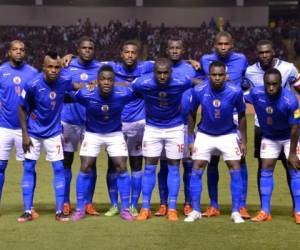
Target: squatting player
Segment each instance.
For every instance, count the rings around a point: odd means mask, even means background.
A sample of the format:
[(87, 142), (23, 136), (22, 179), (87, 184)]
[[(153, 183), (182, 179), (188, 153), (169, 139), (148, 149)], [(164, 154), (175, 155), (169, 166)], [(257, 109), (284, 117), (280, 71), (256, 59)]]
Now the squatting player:
[(245, 99), (253, 105), (255, 109), (262, 134), (262, 138), (260, 151), (261, 163), (260, 175), (259, 180), (260, 184), (261, 204), (261, 209), (257, 215), (250, 220), (255, 222), (268, 221), (272, 220), (270, 208), (271, 198), (274, 184), (273, 173), (279, 155), (282, 149), (289, 163), (289, 172), (291, 179), (291, 189), (294, 201), (294, 218), (296, 223), (300, 225), (300, 177), (299, 144), (299, 132), (300, 112), (298, 102), (296, 97), (292, 92), (287, 89), (282, 87), (282, 82), (280, 70), (273, 68), (269, 68), (264, 75), (264, 86), (254, 87), (249, 94), (245, 95)]
[[(240, 167), (241, 156), (246, 153), (246, 129), (245, 104), (243, 100), (243, 92), (239, 87), (229, 82), (225, 82), (226, 76), (226, 67), (224, 63), (220, 62), (212, 62), (209, 67), (209, 79), (202, 84), (195, 87), (192, 92), (191, 107), (188, 124), (190, 146), (194, 162), (190, 184), (193, 210), (184, 221), (191, 222), (201, 218), (200, 205), (200, 200), (202, 189), (202, 177), (204, 169), (212, 156), (216, 151), (222, 153), (224, 159), (229, 169), (231, 180), (232, 212), (231, 217), (235, 224), (245, 222), (239, 212), (242, 189), (242, 179)], [(194, 144), (192, 142), (195, 123), (193, 117), (199, 106), (201, 106), (201, 120), (198, 125), (198, 130)], [(235, 108), (238, 114), (238, 123), (241, 135), (241, 144), (238, 146), (237, 137), (237, 129), (233, 119), (233, 115)]]

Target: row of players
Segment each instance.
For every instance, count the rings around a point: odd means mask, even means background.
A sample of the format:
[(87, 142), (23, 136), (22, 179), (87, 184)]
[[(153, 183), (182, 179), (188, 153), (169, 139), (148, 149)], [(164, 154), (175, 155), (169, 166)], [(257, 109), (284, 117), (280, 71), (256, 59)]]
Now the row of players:
[[(95, 44), (92, 39), (85, 37), (78, 42), (78, 56), (72, 59), (69, 66), (60, 72), (60, 60), (55, 54), (46, 56), (42, 73), (32, 81), (36, 71), (24, 63), (25, 47), (21, 41), (12, 41), (8, 53), (9, 61), (1, 66), (1, 95), (2, 99), (1, 126), (5, 146), (1, 151), (1, 191), (4, 180), (4, 173), (12, 144), (15, 142), (17, 150), (17, 158), (23, 160), (20, 137), (23, 133), (23, 147), (25, 152), (24, 171), (22, 185), (25, 209), (18, 221), (28, 221), (38, 216), (32, 208), (35, 179), (35, 163), (39, 156), (40, 147), (43, 143), (47, 151), (47, 159), (51, 161), (54, 171), (54, 184), (56, 193), (57, 207), (56, 220), (68, 220), (67, 216), (70, 212), (70, 198), (71, 166), (77, 145), (86, 129), (85, 138), (82, 144), (81, 155), (83, 155), (81, 169), (77, 179), (77, 209), (71, 219), (78, 220), (86, 214), (98, 215), (92, 204), (92, 199), (96, 181), (96, 160), (100, 144), (105, 143), (110, 157), (107, 180), (112, 206), (106, 215), (111, 216), (118, 213), (118, 191), (121, 198), (121, 217), (130, 220), (137, 214), (137, 205), (141, 189), (143, 194), (143, 205), (137, 220), (150, 218), (150, 200), (155, 181), (155, 171), (161, 149), (165, 146), (167, 160), (161, 161), (161, 169), (158, 176), (161, 202), (157, 215), (167, 215), (169, 220), (177, 220), (176, 203), (180, 183), (179, 162), (184, 147), (180, 140), (174, 140), (176, 132), (181, 134), (181, 121), (175, 108), (184, 90), (189, 87), (191, 83), (182, 84), (179, 93), (175, 92), (171, 94), (160, 90), (151, 102), (151, 108), (146, 108), (146, 127), (142, 152), (142, 143), (145, 121), (144, 105), (148, 103), (144, 94), (148, 89), (139, 93), (143, 98), (135, 98), (128, 103), (122, 112), (123, 131), (127, 142), (131, 172), (131, 179), (126, 170), (125, 146), (115, 146), (114, 143), (122, 141), (119, 133), (114, 134), (108, 141), (100, 141), (107, 136), (96, 136), (92, 133), (104, 133), (120, 131), (121, 127), (117, 121), (120, 110), (107, 104), (96, 105), (98, 96), (90, 104), (94, 103), (101, 112), (97, 118), (95, 110), (89, 118), (81, 105), (88, 106), (87, 100), (98, 91), (81, 96), (82, 90), (72, 97), (83, 105), (73, 103), (64, 105), (61, 119), (64, 127), (63, 146), (58, 142), (60, 137), (60, 110), (62, 106), (61, 94), (68, 88), (79, 88), (81, 83), (87, 83), (98, 78), (100, 93), (111, 92), (110, 87), (104, 85), (116, 81), (131, 82), (153, 71), (153, 62), (138, 62), (138, 45), (130, 40), (122, 46), (120, 63), (110, 62), (111, 70), (94, 59)], [(272, 44), (268, 41), (260, 41), (257, 46), (259, 62), (247, 68), (246, 58), (241, 54), (233, 52), (233, 42), (229, 33), (221, 32), (216, 37), (214, 53), (201, 57), (200, 70), (206, 77), (207, 81), (210, 75), (209, 66), (212, 61), (223, 61), (226, 65), (226, 79), (234, 84), (239, 85), (245, 72), (248, 81), (255, 85), (262, 85), (264, 72), (269, 68), (277, 68), (281, 71), (283, 87), (287, 87), (298, 78), (298, 73), (293, 65), (275, 58)], [(182, 82), (191, 81), (196, 75), (196, 71), (182, 59), (184, 53), (183, 42), (179, 39), (169, 39), (166, 53), (172, 62), (172, 80)], [(234, 206), (232, 217), (235, 222), (243, 221), (241, 217), (249, 218), (246, 208), (247, 180), (247, 171), (244, 161), (236, 176), (232, 170), (232, 180), (242, 178), (242, 192)], [(217, 157), (213, 155), (208, 168), (211, 205), (203, 215), (216, 216), (220, 214), (217, 201)], [(197, 213), (197, 206), (192, 194), (191, 177), (193, 162), (186, 156), (184, 162), (185, 204), (184, 211), (186, 215)], [(154, 76), (148, 82), (154, 79), (161, 84), (169, 83), (170, 65), (166, 59), (157, 61)], [(18, 107), (17, 96), (21, 94), (23, 100), (20, 111), (22, 134), (16, 113)], [(120, 91), (118, 105), (124, 105), (129, 89)], [(56, 90), (56, 82), (61, 78), (68, 82), (70, 79), (73, 85), (65, 84)], [(265, 217), (260, 212), (258, 218), (270, 219), (270, 211), (264, 207)], [(216, 106), (215, 117), (223, 117), (220, 109)], [(158, 70), (159, 66), (169, 70), (169, 75)], [(142, 153), (145, 157), (145, 169), (142, 173)], [(147, 116), (149, 112), (158, 116), (152, 119)], [(237, 194), (239, 189), (233, 184), (233, 193)], [(219, 106), (219, 100), (215, 100), (214, 105)], [(223, 68), (225, 73), (225, 68), (221, 65), (215, 68)], [(99, 67), (107, 70), (99, 72)], [(65, 150), (63, 158), (61, 149)], [(129, 195), (132, 199), (129, 206)], [(191, 205), (193, 200), (194, 212)], [(166, 133), (161, 132), (166, 128)], [(198, 212), (195, 217), (200, 217)], [(109, 79), (104, 75), (110, 75)], [(159, 137), (155, 137), (158, 131)], [(110, 122), (115, 123), (113, 127)]]

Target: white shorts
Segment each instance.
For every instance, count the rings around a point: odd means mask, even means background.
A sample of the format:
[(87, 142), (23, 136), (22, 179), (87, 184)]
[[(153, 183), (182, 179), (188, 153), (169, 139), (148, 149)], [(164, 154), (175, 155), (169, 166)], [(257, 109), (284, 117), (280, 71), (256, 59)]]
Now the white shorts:
[(184, 124), (173, 128), (159, 128), (146, 125), (143, 140), (143, 157), (160, 157), (164, 147), (166, 152), (166, 157), (169, 159), (182, 159), (183, 155), (184, 143)]
[(106, 146), (106, 149), (110, 157), (124, 156), (128, 157), (128, 151), (126, 143), (124, 137), (123, 133), (120, 131), (117, 132), (107, 133), (104, 134), (88, 132), (85, 132), (84, 139), (81, 146), (80, 152), (80, 156), (98, 157), (99, 154), (101, 150), (102, 145)]
[[(282, 150), (283, 148), (286, 158), (288, 158), (290, 149), (290, 139), (284, 140), (271, 140), (266, 138), (262, 138), (260, 152), (260, 157), (263, 159), (276, 159), (279, 157), (280, 153)], [(299, 151), (299, 143), (298, 141), (297, 150), (297, 154), (298, 158), (300, 156)]]
[(0, 127), (0, 136), (1, 140), (0, 145), (0, 160), (9, 160), (10, 156), (10, 152), (14, 145), (16, 152), (16, 160), (21, 161), (25, 160), (24, 159), (24, 154), (22, 146), (22, 133), (21, 129), (15, 129), (17, 130)]
[(209, 162), (212, 155), (217, 151), (218, 151), (222, 154), (225, 161), (232, 160), (240, 160), (242, 155), (239, 147), (236, 133), (229, 134), (225, 135), (214, 136), (205, 134), (206, 133), (197, 132), (197, 133), (194, 145), (194, 151), (192, 157), (193, 160), (204, 160)]
[(84, 137), (85, 127), (83, 126), (70, 124), (68, 123), (62, 122), (63, 128), (63, 151), (68, 152), (76, 152), (78, 148), (78, 144), (81, 143)]
[(46, 153), (46, 160), (51, 161), (56, 161), (63, 160), (64, 158), (63, 154), (62, 139), (62, 135), (57, 135), (57, 136), (45, 139), (39, 138), (34, 138), (30, 137), (31, 140), (34, 146), (30, 148), (30, 152), (25, 153), (25, 158), (27, 159), (34, 160), (38, 160), (40, 156), (41, 151), (41, 147), (44, 146)]
[(142, 143), (144, 132), (145, 124), (145, 120), (138, 120), (140, 121), (130, 122), (123, 122), (122, 125), (122, 130), (125, 137), (125, 140), (127, 144), (129, 156), (142, 156)]

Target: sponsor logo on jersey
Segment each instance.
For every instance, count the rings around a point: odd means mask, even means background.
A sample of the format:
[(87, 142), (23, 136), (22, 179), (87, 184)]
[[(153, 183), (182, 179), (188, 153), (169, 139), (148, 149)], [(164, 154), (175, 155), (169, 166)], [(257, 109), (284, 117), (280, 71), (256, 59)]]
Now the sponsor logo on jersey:
[(13, 82), (16, 84), (20, 84), (21, 82), (21, 78), (19, 76), (15, 76), (13, 79)]
[(80, 73), (80, 79), (84, 81), (88, 79), (88, 75), (86, 73), (82, 73), (81, 75)]
[(159, 97), (164, 98), (167, 96), (167, 93), (162, 91), (158, 93)]
[(103, 112), (108, 112), (109, 108), (109, 106), (107, 105), (103, 105), (102, 104), (101, 109)]
[(214, 99), (213, 101), (213, 105), (215, 108), (219, 108), (221, 105), (221, 101), (218, 99)]
[(49, 93), (49, 97), (52, 101), (53, 100), (56, 98), (56, 92), (52, 91)]
[(268, 114), (272, 114), (273, 112), (273, 108), (271, 106), (267, 106), (269, 107), (266, 107), (266, 111)]

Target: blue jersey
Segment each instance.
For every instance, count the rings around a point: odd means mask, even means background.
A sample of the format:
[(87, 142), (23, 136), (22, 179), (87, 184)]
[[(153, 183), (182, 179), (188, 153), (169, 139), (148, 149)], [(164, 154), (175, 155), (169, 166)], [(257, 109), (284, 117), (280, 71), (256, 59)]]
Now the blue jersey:
[(246, 107), (243, 98), (243, 93), (241, 89), (235, 85), (229, 82), (225, 82), (223, 90), (219, 92), (214, 91), (211, 87), (209, 81), (205, 81), (204, 83), (195, 87), (192, 92), (192, 96), (191, 100), (192, 104), (192, 109), (190, 110), (196, 111), (201, 104), (201, 120), (198, 125), (198, 131), (211, 135), (223, 135), (237, 132), (236, 131), (236, 125), (234, 124), (233, 117), (234, 110), (236, 109), (238, 113), (245, 112)]
[(79, 90), (75, 95), (75, 100), (82, 104), (86, 109), (86, 131), (97, 133), (109, 133), (121, 130), (121, 113), (124, 107), (131, 99), (133, 95), (131, 89), (127, 87), (119, 86), (115, 86), (111, 95), (107, 97), (100, 96), (98, 87), (91, 91), (84, 89)]
[(21, 95), (20, 101), (21, 105), (25, 107), (28, 111), (27, 125), (28, 133), (31, 136), (35, 138), (48, 138), (56, 136), (62, 132), (61, 125), (61, 112), (62, 110), (65, 92), (73, 89), (73, 85), (71, 83), (71, 79), (66, 77), (61, 76), (53, 83), (47, 83), (44, 78), (44, 74), (40, 72), (37, 77), (30, 81), (25, 85)]
[(214, 53), (203, 55), (200, 61), (202, 73), (203, 74), (208, 78), (209, 74), (209, 64), (215, 61), (219, 61), (223, 62), (226, 66), (226, 72), (228, 76), (228, 81), (229, 81), (239, 86), (247, 68), (248, 64), (247, 60), (244, 54), (233, 52), (230, 53), (228, 57), (224, 58), (220, 57), (215, 51)]
[[(115, 81), (118, 82), (124, 82), (124, 81), (129, 83), (133, 82), (136, 78), (140, 77), (145, 74), (153, 71), (154, 62), (152, 61), (139, 61), (134, 69), (127, 69), (124, 65), (123, 63), (108, 62), (109, 65), (114, 69), (115, 75)], [(137, 97), (132, 99), (132, 101), (125, 106), (123, 111), (122, 114), (122, 121), (125, 122), (132, 122), (140, 120), (145, 119), (144, 103), (143, 99)]]
[(283, 88), (281, 94), (277, 99), (273, 100), (269, 98), (265, 91), (264, 86), (254, 87), (245, 97), (246, 101), (250, 103), (254, 106), (258, 119), (261, 130), (264, 137), (273, 140), (285, 140), (290, 138), (290, 131), (291, 125), (295, 124), (299, 124), (300, 120), (300, 112), (298, 102), (296, 96), (292, 92), (287, 89)]
[(185, 125), (187, 125), (188, 121), (188, 116), (191, 109), (192, 95), (192, 88), (190, 88), (183, 93), (181, 102), (182, 116), (183, 120)]
[(185, 78), (192, 79), (195, 77), (196, 77), (196, 72), (192, 65), (183, 60), (180, 61), (172, 66), (172, 73), (173, 77), (180, 78), (182, 78), (181, 77), (185, 79)]
[[(103, 64), (95, 60), (93, 60), (87, 64), (81, 64), (78, 57), (72, 60), (67, 68), (62, 71), (62, 74), (72, 79), (72, 83), (82, 83), (86, 84), (92, 81), (97, 79), (97, 75), (98, 71)], [(66, 122), (70, 124), (79, 125), (84, 125), (85, 123), (86, 116), (84, 107), (78, 103), (65, 103), (63, 107), (62, 114), (62, 121)]]
[(170, 128), (178, 126), (184, 123), (181, 114), (181, 99), (183, 92), (192, 86), (190, 79), (179, 79), (172, 76), (169, 82), (162, 85), (157, 82), (154, 77), (154, 73), (150, 73), (139, 78), (134, 81), (132, 85), (134, 92), (142, 96), (145, 102), (145, 106), (146, 124), (156, 127), (163, 128)]
[(34, 78), (37, 74), (37, 70), (29, 65), (25, 63), (22, 64), (18, 67), (13, 67), (10, 62), (6, 62), (0, 66), (0, 127), (11, 129), (20, 129), (20, 125), (18, 115), (18, 111), (19, 99), (20, 95), (25, 83)]

